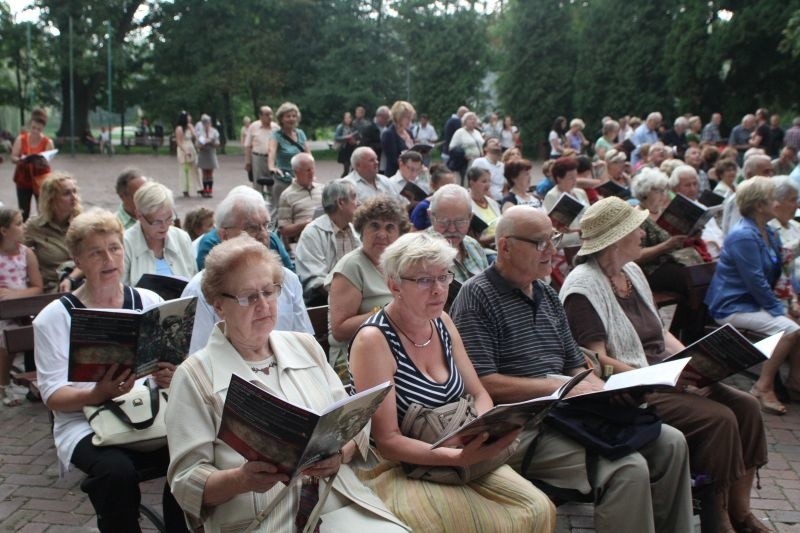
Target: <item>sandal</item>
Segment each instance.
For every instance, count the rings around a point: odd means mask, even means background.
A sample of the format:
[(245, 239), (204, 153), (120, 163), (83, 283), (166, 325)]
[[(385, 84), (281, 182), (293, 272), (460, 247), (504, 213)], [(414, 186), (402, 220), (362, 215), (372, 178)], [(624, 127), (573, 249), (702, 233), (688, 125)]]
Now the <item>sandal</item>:
[(734, 528), (737, 533), (770, 533), (774, 531), (768, 527), (760, 520), (751, 513), (747, 514), (743, 521), (736, 521), (732, 519), (732, 523)]
[(783, 404), (776, 400), (770, 400), (765, 398), (762, 392), (757, 389), (755, 385), (750, 389), (749, 393), (759, 401), (762, 412), (769, 414), (782, 415), (786, 414), (786, 408)]
[(22, 396), (17, 395), (11, 385), (0, 385), (0, 396), (2, 396), (2, 404), (8, 407), (12, 407), (21, 405), (23, 400)]

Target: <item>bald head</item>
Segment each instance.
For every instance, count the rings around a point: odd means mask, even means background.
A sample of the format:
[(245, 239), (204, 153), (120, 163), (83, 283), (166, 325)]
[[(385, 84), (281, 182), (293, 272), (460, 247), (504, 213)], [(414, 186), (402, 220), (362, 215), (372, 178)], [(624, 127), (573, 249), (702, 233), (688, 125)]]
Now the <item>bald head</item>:
[(530, 206), (514, 206), (506, 210), (497, 222), (495, 235), (497, 243), (502, 238), (506, 238), (513, 235), (529, 235), (551, 230), (553, 225), (550, 220), (544, 212)]

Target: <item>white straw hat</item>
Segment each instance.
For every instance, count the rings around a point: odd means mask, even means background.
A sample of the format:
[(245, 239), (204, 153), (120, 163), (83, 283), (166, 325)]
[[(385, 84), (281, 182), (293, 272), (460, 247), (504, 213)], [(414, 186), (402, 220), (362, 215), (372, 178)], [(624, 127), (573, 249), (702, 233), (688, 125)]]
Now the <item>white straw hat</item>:
[(590, 206), (585, 212), (580, 221), (581, 238), (583, 243), (577, 254), (579, 256), (588, 255), (602, 250), (621, 239), (639, 227), (649, 215), (649, 211), (636, 209), (625, 201), (617, 197), (607, 197)]

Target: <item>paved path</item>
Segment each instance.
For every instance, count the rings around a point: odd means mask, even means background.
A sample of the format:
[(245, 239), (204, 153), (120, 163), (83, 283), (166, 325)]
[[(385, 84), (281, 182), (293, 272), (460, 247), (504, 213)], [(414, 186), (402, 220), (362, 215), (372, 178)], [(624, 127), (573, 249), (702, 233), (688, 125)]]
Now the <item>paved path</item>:
[[(74, 471), (60, 480), (47, 411), (41, 403), (26, 403), (18, 408), (6, 408), (0, 405), (0, 531), (45, 532), (77, 532), (92, 531), (96, 524), (92, 507), (79, 485), (84, 475)], [(800, 405), (792, 405), (789, 414), (783, 417), (765, 415), (770, 462), (761, 472), (761, 489), (753, 489), (752, 507), (757, 516), (764, 519), (779, 532), (800, 532)], [(113, 189), (116, 176), (127, 166), (138, 166), (148, 175), (172, 187), (177, 186), (177, 165), (171, 156), (119, 155), (112, 157), (79, 155), (75, 157), (59, 156), (54, 167), (71, 173), (78, 179), (84, 204), (116, 209), (118, 201)], [(590, 505), (565, 504), (559, 508), (558, 533), (587, 533), (592, 531), (592, 510)], [(246, 183), (241, 156), (220, 156), (220, 167), (215, 184), (215, 198), (220, 199), (231, 187)], [(13, 167), (7, 162), (0, 166), (0, 201), (9, 205), (17, 204), (11, 179)], [(323, 183), (339, 176), (341, 167), (335, 162), (323, 161), (318, 163), (318, 176)], [(216, 200), (176, 198), (177, 208), (181, 217), (187, 210), (200, 205), (215, 206)], [(144, 500), (158, 507), (160, 502), (160, 488), (157, 480), (143, 484)], [(745, 390), (752, 384), (746, 379), (738, 378), (734, 384)]]

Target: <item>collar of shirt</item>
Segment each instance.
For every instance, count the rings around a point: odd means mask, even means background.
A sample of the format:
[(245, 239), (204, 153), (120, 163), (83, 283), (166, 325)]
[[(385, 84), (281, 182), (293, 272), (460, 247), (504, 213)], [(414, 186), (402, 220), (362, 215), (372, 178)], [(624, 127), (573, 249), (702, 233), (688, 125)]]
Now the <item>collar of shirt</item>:
[(543, 290), (541, 286), (541, 282), (537, 280), (533, 282), (533, 297), (532, 299), (520, 289), (511, 285), (501, 274), (493, 263), (486, 271), (487, 278), (492, 284), (500, 295), (512, 293), (516, 293), (526, 301), (534, 306), (534, 310), (538, 309), (539, 303), (541, 301)]

